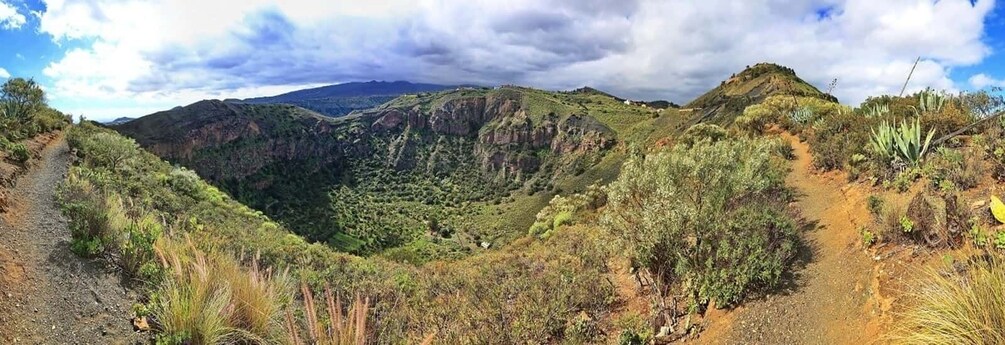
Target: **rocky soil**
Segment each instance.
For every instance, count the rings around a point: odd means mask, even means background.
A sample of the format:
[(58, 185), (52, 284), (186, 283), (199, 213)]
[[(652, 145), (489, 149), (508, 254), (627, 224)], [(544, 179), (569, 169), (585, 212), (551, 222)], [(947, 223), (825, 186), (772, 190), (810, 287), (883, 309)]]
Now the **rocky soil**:
[(66, 221), (55, 202), (56, 188), (65, 178), (71, 158), (66, 142), (61, 135), (44, 139), (37, 152), (39, 159), (6, 191), (10, 198), (10, 205), (0, 218), (0, 344), (121, 344), (141, 342), (142, 336), (133, 332), (129, 316), (135, 294), (127, 290), (116, 271), (95, 260), (82, 259), (70, 251), (70, 234)]

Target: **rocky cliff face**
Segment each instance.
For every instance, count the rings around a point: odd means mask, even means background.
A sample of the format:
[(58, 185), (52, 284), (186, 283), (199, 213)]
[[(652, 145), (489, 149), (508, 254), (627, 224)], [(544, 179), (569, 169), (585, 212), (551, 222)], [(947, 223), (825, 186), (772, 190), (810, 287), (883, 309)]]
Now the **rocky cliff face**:
[(434, 136), (452, 136), (472, 139), (475, 143), (473, 154), (487, 174), (503, 179), (520, 178), (527, 174), (537, 172), (542, 165), (543, 153), (547, 153), (551, 156), (596, 153), (608, 148), (615, 142), (613, 132), (594, 119), (584, 116), (571, 116), (564, 118), (549, 113), (539, 121), (534, 121), (515, 99), (503, 97), (474, 97), (447, 101), (443, 105), (425, 113), (417, 106), (407, 110), (392, 108), (374, 112), (368, 115), (375, 118), (370, 127), (379, 132), (401, 133), (404, 137), (391, 146), (391, 164), (397, 168), (404, 168), (416, 166), (407, 160), (414, 158), (414, 152), (408, 151), (419, 143), (411, 135), (418, 133)]
[(315, 169), (325, 165), (340, 165), (348, 160), (377, 156), (390, 168), (401, 170), (423, 167), (428, 170), (449, 168), (449, 163), (437, 156), (438, 149), (449, 142), (472, 143), (468, 158), (479, 162), (485, 175), (497, 181), (519, 179), (538, 172), (547, 160), (555, 161), (547, 165), (560, 172), (563, 166), (557, 157), (599, 153), (615, 142), (613, 132), (592, 118), (584, 116), (559, 116), (554, 114), (532, 117), (512, 93), (450, 99), (424, 110), (421, 104), (401, 108), (393, 107), (367, 112), (337, 120), (315, 115), (305, 110), (289, 106), (236, 104), (219, 101), (205, 101), (144, 117), (114, 128), (136, 139), (142, 145), (161, 157), (191, 167), (209, 180), (242, 179), (272, 164), (285, 161), (311, 161)]

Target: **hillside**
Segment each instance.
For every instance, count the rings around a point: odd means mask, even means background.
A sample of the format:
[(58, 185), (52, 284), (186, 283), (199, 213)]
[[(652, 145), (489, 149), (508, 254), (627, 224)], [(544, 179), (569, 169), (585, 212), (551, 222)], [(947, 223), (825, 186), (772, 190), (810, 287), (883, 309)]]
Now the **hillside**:
[(241, 100), (235, 100), (231, 102), (254, 104), (286, 104), (299, 106), (328, 116), (335, 117), (343, 116), (353, 111), (372, 108), (391, 100), (400, 95), (442, 91), (460, 87), (456, 86), (416, 83), (412, 83), (405, 81), (386, 82), (382, 81), (371, 81), (367, 82), (352, 82), (294, 91), (274, 96), (252, 98)]
[(150, 115), (113, 128), (130, 137), (159, 156), (192, 169), (239, 200), (278, 219), (305, 236), (353, 252), (371, 252), (421, 242), (427, 232), (452, 239), (436, 249), (451, 254), (511, 240), (526, 231), (534, 215), (556, 192), (581, 190), (596, 181), (613, 179), (625, 151), (613, 149), (621, 143), (652, 141), (680, 121), (675, 112), (625, 104), (607, 94), (550, 92), (516, 87), (470, 89), (402, 96), (377, 108), (333, 120), (289, 105), (259, 105), (206, 101)]
[[(66, 116), (39, 103), (11, 121), (3, 134), (0, 239), (0, 336), (10, 342), (51, 342), (70, 337), (90, 343), (154, 342), (159, 344), (324, 343), (323, 337), (336, 335), (352, 344), (419, 343), (555, 343), (662, 344), (680, 341), (709, 344), (1001, 343), (1005, 338), (1005, 305), (998, 303), (1005, 279), (1005, 205), (998, 199), (1005, 174), (1005, 98), (980, 92), (955, 95), (929, 90), (904, 97), (876, 97), (854, 109), (816, 97), (775, 94), (744, 109), (742, 117), (725, 127), (704, 123), (672, 136), (686, 118), (674, 110), (632, 105), (600, 92), (550, 92), (517, 86), (402, 96), (382, 106), (335, 120), (291, 105), (253, 105), (204, 100), (113, 127), (132, 134), (143, 146), (93, 121), (72, 125)], [(922, 143), (922, 133), (963, 133), (941, 143)]]
[(800, 79), (792, 69), (771, 63), (758, 63), (745, 69), (725, 80), (718, 86), (700, 96), (682, 107), (695, 114), (687, 124), (708, 123), (723, 125), (729, 125), (747, 106), (756, 104), (773, 95), (783, 95), (818, 98), (826, 101), (837, 102), (836, 98), (822, 92), (812, 85)]

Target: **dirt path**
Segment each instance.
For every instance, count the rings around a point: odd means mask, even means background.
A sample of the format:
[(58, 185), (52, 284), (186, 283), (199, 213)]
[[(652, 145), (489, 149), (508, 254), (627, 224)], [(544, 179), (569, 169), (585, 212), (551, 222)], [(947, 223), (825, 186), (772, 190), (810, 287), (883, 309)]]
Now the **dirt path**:
[(859, 227), (871, 221), (865, 200), (867, 196), (854, 187), (848, 187), (845, 174), (838, 172), (817, 175), (812, 168), (809, 147), (791, 135), (783, 134), (783, 138), (793, 143), (796, 159), (786, 182), (800, 193), (797, 203), (805, 218), (817, 226), (805, 234), (809, 247), (798, 266), (793, 288), (753, 301), (721, 317), (702, 334), (698, 342), (716, 344), (865, 344), (875, 341), (877, 315), (872, 296), (873, 263), (859, 245)]
[(37, 165), (19, 179), (11, 193), (13, 206), (0, 217), (0, 344), (113, 344), (132, 343), (139, 339), (133, 334), (128, 317), (133, 296), (122, 287), (117, 274), (94, 261), (81, 259), (69, 251), (70, 236), (67, 224), (55, 202), (55, 188), (66, 176), (70, 156), (65, 140), (60, 136), (46, 146)]

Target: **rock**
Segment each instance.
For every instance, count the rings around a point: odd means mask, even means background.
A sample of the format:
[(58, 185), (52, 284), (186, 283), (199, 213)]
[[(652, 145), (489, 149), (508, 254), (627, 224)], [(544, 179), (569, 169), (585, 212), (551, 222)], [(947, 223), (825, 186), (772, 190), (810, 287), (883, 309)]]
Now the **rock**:
[(150, 327), (146, 317), (142, 316), (133, 319), (133, 324), (135, 332), (136, 331), (149, 331)]

